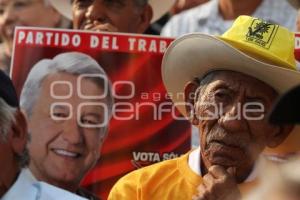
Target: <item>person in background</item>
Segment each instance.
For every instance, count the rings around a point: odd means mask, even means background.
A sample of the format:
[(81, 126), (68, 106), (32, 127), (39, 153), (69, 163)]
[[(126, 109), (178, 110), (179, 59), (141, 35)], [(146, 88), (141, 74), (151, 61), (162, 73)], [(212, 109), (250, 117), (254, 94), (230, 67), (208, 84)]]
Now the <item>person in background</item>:
[(96, 31), (124, 32), (127, 33), (144, 33), (151, 23), (157, 20), (171, 8), (175, 1), (175, 0), (136, 0), (96, 0), (86, 1), (76, 0), (70, 1), (54, 0), (50, 0), (53, 6), (63, 15), (69, 19), (73, 20), (73, 28), (76, 29)]
[(246, 196), (243, 200), (263, 200), (267, 199), (278, 200), (300, 200), (300, 175), (299, 171), (300, 163), (300, 157), (296, 156), (287, 160), (287, 161), (283, 163), (273, 162), (266, 160), (261, 159), (258, 165), (258, 175), (260, 182), (258, 186)]
[(49, 4), (48, 0), (0, 0), (0, 37), (2, 41), (0, 48), (0, 69), (4, 70), (8, 74), (10, 70), (10, 64), (12, 53), (14, 33), (14, 28), (17, 26), (35, 26), (40, 27), (63, 28), (70, 28), (70, 21), (65, 18), (61, 15)]
[(208, 2), (174, 16), (170, 20), (163, 29), (161, 33), (162, 36), (177, 37), (187, 33), (198, 32), (215, 35), (223, 34), (232, 24), (235, 19), (240, 15), (250, 15), (254, 17), (265, 19), (267, 21), (284, 26), (294, 32), (297, 12), (286, 0), (212, 0), (208, 1)]

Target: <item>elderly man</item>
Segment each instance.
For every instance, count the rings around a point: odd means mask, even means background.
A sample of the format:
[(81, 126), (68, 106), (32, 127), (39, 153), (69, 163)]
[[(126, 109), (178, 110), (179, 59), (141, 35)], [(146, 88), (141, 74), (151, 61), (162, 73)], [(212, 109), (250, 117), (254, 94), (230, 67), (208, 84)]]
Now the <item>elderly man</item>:
[(10, 62), (12, 54), (14, 31), (15, 26), (28, 26), (47, 27), (66, 28), (70, 26), (70, 21), (65, 18), (61, 15), (50, 5), (48, 0), (0, 0), (0, 36), (3, 43), (0, 46), (0, 69), (4, 70), (9, 74), (10, 66)]
[[(291, 30), (295, 30), (296, 14), (296, 10), (285, 0), (235, 0), (212, 0), (191, 9), (173, 16), (162, 29), (161, 35), (167, 37), (178, 37), (188, 33), (197, 32), (214, 35), (220, 35), (230, 28), (234, 20), (240, 15), (250, 15), (258, 18), (262, 18), (266, 20), (286, 27)], [(193, 126), (192, 133), (192, 146), (199, 146), (199, 140), (197, 132), (197, 128)]]
[(111, 84), (106, 74), (96, 61), (87, 55), (76, 52), (71, 52), (58, 55), (52, 59), (44, 59), (37, 63), (32, 69), (28, 76), (21, 94), (21, 106), (25, 111), (28, 116), (29, 132), (31, 137), (28, 146), (30, 156), (29, 171), (37, 180), (43, 181), (90, 199), (97, 199), (94, 195), (80, 188), (79, 184), (85, 175), (97, 162), (100, 156), (100, 150), (108, 130), (108, 122), (111, 116), (113, 100), (111, 90)]
[(300, 83), (300, 73), (295, 71), (294, 46), (294, 35), (285, 28), (258, 19), (245, 16), (240, 16), (225, 34), (219, 37), (202, 34), (193, 34), (187, 35), (173, 42), (164, 55), (162, 73), (164, 83), (175, 105), (181, 113), (190, 119), (191, 123), (198, 127), (200, 134), (200, 147), (186, 154), (179, 158), (159, 163), (133, 172), (120, 179), (110, 192), (109, 200), (123, 199), (191, 199), (236, 200), (253, 185), (253, 173), (256, 159), (266, 146), (273, 147), (280, 145), (289, 134), (293, 127), (272, 125), (268, 123), (265, 115), (270, 109), (275, 98), (284, 91)]
[(143, 33), (147, 29), (151, 22), (153, 22), (158, 19), (170, 9), (176, 0), (103, 0), (55, 0), (50, 0), (53, 6), (62, 14), (68, 18), (73, 20), (73, 28), (78, 29), (98, 31), (123, 32), (132, 33)]

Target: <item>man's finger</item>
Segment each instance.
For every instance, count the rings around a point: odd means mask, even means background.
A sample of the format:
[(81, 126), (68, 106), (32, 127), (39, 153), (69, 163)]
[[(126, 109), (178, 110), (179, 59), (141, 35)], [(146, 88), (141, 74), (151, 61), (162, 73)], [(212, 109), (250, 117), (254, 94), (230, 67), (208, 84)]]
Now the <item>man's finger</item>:
[(216, 181), (214, 180), (216, 180), (212, 174), (208, 173), (203, 177), (203, 183), (207, 189), (211, 189), (212, 188)]
[(226, 168), (228, 169), (226, 170), (232, 177), (236, 177), (236, 167), (228, 167), (230, 168)]
[(211, 173), (213, 177), (217, 179), (223, 178), (224, 176), (228, 176), (228, 172), (225, 169), (225, 168), (219, 165), (214, 165), (210, 167), (208, 171), (209, 171), (210, 175)]
[(198, 196), (199, 197), (195, 199), (197, 200), (209, 200), (210, 199), (208, 195), (205, 193), (201, 194)]
[(105, 24), (96, 23), (93, 25), (97, 25), (91, 30), (96, 31), (105, 31), (112, 32), (116, 32), (118, 31), (117, 28), (107, 23)]
[(206, 188), (204, 184), (202, 184), (198, 186), (197, 191), (198, 189), (198, 194), (203, 194), (206, 190)]

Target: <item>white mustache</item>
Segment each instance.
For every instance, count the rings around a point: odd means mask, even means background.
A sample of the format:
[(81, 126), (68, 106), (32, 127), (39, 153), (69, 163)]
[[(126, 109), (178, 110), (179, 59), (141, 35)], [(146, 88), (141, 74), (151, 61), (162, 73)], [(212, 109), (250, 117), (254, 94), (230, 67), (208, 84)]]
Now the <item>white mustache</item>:
[(247, 142), (251, 139), (244, 134), (238, 133), (229, 133), (221, 127), (217, 126), (214, 126), (209, 132), (207, 135), (206, 140), (206, 144), (209, 144), (213, 142), (217, 142), (225, 144), (225, 145), (237, 147), (242, 149), (246, 149), (249, 143)]

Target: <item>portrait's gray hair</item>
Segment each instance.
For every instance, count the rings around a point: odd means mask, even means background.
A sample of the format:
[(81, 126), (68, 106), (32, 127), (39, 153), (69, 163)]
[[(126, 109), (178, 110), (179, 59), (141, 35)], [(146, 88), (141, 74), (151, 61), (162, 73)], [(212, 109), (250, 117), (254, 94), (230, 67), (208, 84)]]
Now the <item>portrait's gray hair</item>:
[[(7, 142), (7, 137), (10, 130), (13, 124), (16, 123), (16, 119), (15, 117), (17, 112), (17, 108), (15, 108), (9, 105), (1, 98), (0, 99), (0, 143), (5, 142), (3, 143)], [(21, 155), (15, 154), (16, 159), (18, 162), (20, 168), (25, 167), (28, 163), (29, 158), (27, 149), (25, 146), (25, 148)], [(6, 152), (1, 152), (4, 153)]]
[[(21, 93), (20, 100), (20, 104), (27, 114), (29, 119), (30, 119), (33, 111), (33, 107), (38, 99), (43, 81), (48, 76), (52, 74), (61, 73), (66, 73), (78, 76), (88, 74), (104, 76), (105, 80), (99, 80), (99, 77), (86, 77), (102, 88), (107, 89), (107, 96), (106, 96), (108, 112), (108, 119), (110, 119), (112, 115), (112, 111), (114, 100), (113, 100), (111, 83), (107, 75), (100, 65), (91, 57), (86, 54), (81, 53), (77, 52), (69, 52), (67, 53), (62, 53), (56, 56), (52, 59), (44, 59), (35, 64), (31, 70), (26, 80)], [(104, 88), (105, 85), (108, 88)]]

